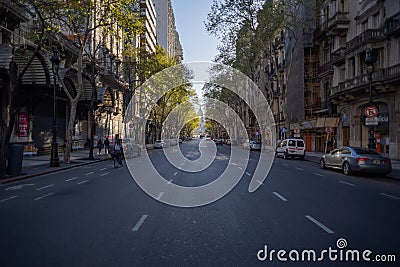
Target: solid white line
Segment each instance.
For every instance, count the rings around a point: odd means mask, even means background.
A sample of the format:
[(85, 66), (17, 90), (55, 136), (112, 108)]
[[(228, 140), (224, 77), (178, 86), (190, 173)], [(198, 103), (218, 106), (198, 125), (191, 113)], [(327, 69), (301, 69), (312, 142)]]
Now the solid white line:
[(157, 197), (157, 198), (155, 199), (160, 200), (162, 196), (164, 193), (165, 192), (160, 192), (160, 193)]
[(78, 184), (78, 185), (88, 182), (88, 180), (83, 180), (85, 181), (82, 181), (76, 184)]
[(10, 197), (6, 199), (0, 200), (0, 203), (13, 199), (19, 197), (17, 196), (14, 196)]
[(179, 172), (176, 172), (172, 175), (176, 176), (178, 173)]
[(253, 175), (248, 172), (246, 172), (246, 175), (251, 176)]
[(109, 172), (107, 172), (102, 174), (99, 176), (104, 176), (109, 174)]
[(66, 181), (71, 181), (77, 179), (79, 177), (74, 177), (72, 178), (64, 180)]
[(315, 224), (321, 228), (325, 231), (330, 234), (332, 234), (335, 232), (333, 231), (329, 228), (311, 216), (309, 215), (305, 215), (306, 219), (307, 218)]
[(38, 197), (34, 199), (35, 201), (38, 200), (42, 199), (49, 196), (53, 195), (55, 193), (50, 193), (43, 196), (39, 197)]
[(400, 198), (398, 197), (383, 193), (380, 193), (381, 195), (391, 198), (398, 200), (400, 200)]
[(149, 215), (143, 215), (140, 219), (136, 224), (132, 230), (133, 231), (138, 231), (141, 226), (147, 217)]
[(354, 186), (356, 186), (354, 184), (343, 181), (338, 181), (340, 182), (347, 185)]
[(304, 169), (296, 167), (298, 168), (295, 169), (303, 171)]
[(287, 199), (283, 197), (283, 196), (276, 192), (273, 192), (274, 195), (281, 199), (281, 200), (286, 202), (287, 200)]
[(172, 183), (172, 179), (170, 180), (169, 180), (167, 184), (171, 184)]
[(321, 176), (321, 177), (325, 175), (323, 175), (318, 173), (313, 173), (314, 175)]
[(90, 172), (85, 174), (86, 176), (89, 175), (93, 174), (95, 172)]
[(101, 171), (106, 170), (108, 168), (103, 168), (101, 169), (99, 170)]
[(40, 190), (54, 186), (54, 184), (50, 184), (52, 185), (48, 185), (37, 189), (35, 190)]

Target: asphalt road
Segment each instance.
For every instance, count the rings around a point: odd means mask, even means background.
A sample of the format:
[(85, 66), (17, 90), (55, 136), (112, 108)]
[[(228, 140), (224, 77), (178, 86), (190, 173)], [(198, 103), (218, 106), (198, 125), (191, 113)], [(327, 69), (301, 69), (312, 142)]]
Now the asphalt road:
[[(372, 177), (347, 176), (335, 171), (319, 169), (318, 164), (305, 161), (276, 159), (267, 178), (257, 191), (249, 194), (248, 187), (260, 153), (255, 151), (250, 153), (248, 165), (242, 178), (233, 190), (220, 200), (205, 206), (193, 208), (181, 208), (163, 204), (144, 193), (132, 178), (127, 168), (114, 168), (111, 160), (0, 186), (0, 266), (400, 266), (400, 182)], [(173, 167), (166, 159), (162, 150), (151, 150), (149, 154), (158, 171), (171, 183), (183, 186), (200, 186), (212, 182), (228, 165), (230, 146), (218, 146), (215, 161), (206, 169), (198, 173), (188, 173)], [(182, 143), (181, 150), (191, 161), (199, 158), (198, 140)], [(346, 252), (351, 249), (361, 252), (371, 250), (364, 255), (372, 261), (346, 261)], [(315, 251), (318, 262), (308, 259), (310, 250)], [(391, 255), (396, 257), (396, 263), (377, 262), (378, 259), (394, 260)], [(340, 248), (336, 242), (341, 239)], [(299, 261), (294, 261), (299, 254)]]

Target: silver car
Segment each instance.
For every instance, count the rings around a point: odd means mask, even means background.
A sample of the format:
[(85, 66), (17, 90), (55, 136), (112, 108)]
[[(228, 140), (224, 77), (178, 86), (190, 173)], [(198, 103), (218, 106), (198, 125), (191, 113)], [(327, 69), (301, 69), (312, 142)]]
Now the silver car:
[(361, 172), (371, 174), (386, 175), (392, 171), (391, 162), (389, 158), (382, 156), (374, 151), (362, 148), (354, 147), (342, 147), (333, 150), (328, 154), (321, 156), (320, 161), (320, 169), (329, 168), (341, 169), (345, 175), (350, 175), (355, 172)]

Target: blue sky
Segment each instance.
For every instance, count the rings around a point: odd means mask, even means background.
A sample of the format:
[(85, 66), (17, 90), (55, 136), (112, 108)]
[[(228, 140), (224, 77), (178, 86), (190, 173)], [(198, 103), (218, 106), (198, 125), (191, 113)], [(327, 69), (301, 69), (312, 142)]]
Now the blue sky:
[(207, 19), (207, 15), (211, 8), (212, 0), (171, 0), (174, 12), (176, 27), (179, 34), (184, 54), (184, 63), (199, 61), (212, 61), (218, 53), (216, 48), (219, 42), (215, 37), (208, 34), (205, 29), (204, 23)]

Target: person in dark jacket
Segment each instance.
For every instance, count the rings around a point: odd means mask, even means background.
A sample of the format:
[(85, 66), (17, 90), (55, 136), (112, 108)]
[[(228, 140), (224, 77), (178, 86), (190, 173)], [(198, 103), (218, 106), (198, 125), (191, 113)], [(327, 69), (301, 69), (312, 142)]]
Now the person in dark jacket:
[(106, 154), (110, 153), (109, 152), (109, 145), (110, 143), (108, 137), (107, 137), (104, 142), (105, 155)]

